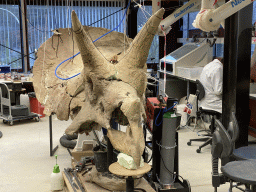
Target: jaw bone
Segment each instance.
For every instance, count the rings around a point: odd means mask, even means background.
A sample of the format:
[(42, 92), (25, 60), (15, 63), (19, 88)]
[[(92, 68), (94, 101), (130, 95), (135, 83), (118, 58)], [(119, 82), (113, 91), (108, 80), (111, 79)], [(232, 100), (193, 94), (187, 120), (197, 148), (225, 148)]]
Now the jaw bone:
[[(156, 33), (161, 20), (164, 13), (164, 9), (159, 9), (147, 22), (135, 38), (126, 52), (121, 54), (114, 65), (103, 56), (93, 43), (89, 35), (83, 28), (74, 11), (72, 13), (72, 26), (75, 33), (75, 39), (81, 54), (84, 66), (84, 88), (85, 100), (80, 111), (66, 131), (67, 134), (72, 134), (76, 132), (88, 132), (93, 128), (100, 127), (104, 127), (108, 129), (108, 135), (114, 148), (133, 157), (137, 167), (139, 167), (141, 156), (145, 147), (143, 131), (141, 124), (142, 117), (145, 113), (143, 103), (147, 80), (146, 75), (146, 60), (153, 38)], [(113, 112), (119, 108), (129, 123), (126, 133), (111, 129), (110, 122)]]

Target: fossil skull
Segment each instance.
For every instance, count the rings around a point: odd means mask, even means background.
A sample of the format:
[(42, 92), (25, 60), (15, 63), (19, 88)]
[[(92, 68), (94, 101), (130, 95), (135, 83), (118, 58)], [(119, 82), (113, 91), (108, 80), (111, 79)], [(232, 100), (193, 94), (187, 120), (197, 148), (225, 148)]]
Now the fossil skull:
[[(55, 59), (58, 60), (60, 56), (50, 56), (50, 51), (48, 57), (42, 56), (36, 62), (34, 68), (35, 81), (34, 82), (36, 94), (40, 102), (45, 105), (44, 113), (48, 115), (52, 113), (56, 113), (58, 118), (66, 121), (70, 116), (73, 120), (71, 124), (65, 132), (70, 135), (76, 133), (90, 132), (93, 129), (99, 129), (102, 127), (108, 129), (108, 136), (114, 148), (133, 157), (138, 168), (145, 145), (141, 120), (145, 118), (144, 101), (144, 95), (147, 81), (146, 74), (146, 62), (151, 43), (164, 13), (164, 9), (159, 9), (147, 22), (132, 42), (126, 37), (129, 46), (124, 50), (119, 49), (120, 55), (116, 50), (112, 50), (110, 44), (106, 49), (103, 44), (101, 47), (102, 51), (92, 41), (91, 35), (86, 28), (82, 26), (75, 12), (72, 12), (72, 29), (74, 33), (75, 47), (81, 52), (81, 56), (75, 58), (74, 62), (82, 62), (81, 75), (70, 80), (63, 82), (59, 80), (50, 78), (51, 69), (56, 65)], [(113, 118), (122, 125), (127, 125), (127, 133), (111, 129), (111, 118)], [(41, 52), (47, 55), (47, 50), (41, 46)], [(69, 68), (67, 64), (60, 71), (68, 71)], [(114, 48), (119, 38), (111, 42)], [(45, 63), (45, 58), (49, 63), (45, 66), (41, 62)], [(106, 55), (105, 49), (109, 50)], [(67, 49), (62, 48), (63, 52)], [(51, 37), (56, 39), (58, 37)]]

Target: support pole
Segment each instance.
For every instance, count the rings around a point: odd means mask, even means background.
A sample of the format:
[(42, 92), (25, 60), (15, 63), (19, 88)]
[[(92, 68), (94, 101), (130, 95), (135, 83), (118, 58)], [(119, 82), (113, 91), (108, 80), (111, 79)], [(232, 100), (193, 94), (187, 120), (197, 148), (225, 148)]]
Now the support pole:
[(22, 0), (20, 0), (19, 3), (20, 14), (20, 18), (21, 22), (20, 21), (21, 29), (21, 46), (22, 60), (22, 64), (23, 72), (26, 73), (27, 73), (30, 68), (29, 59), (29, 48), (28, 41), (27, 24), (27, 6), (26, 1)]
[(236, 93), (237, 71), (237, 49), (238, 17), (238, 13), (236, 13), (231, 16), (225, 20), (225, 26), (224, 47), (224, 56), (223, 77), (223, 81), (222, 112), (222, 122), (224, 127), (226, 128), (228, 127), (232, 112), (236, 110)]
[(236, 115), (239, 127), (239, 137), (235, 144), (236, 149), (237, 148), (248, 145), (248, 130), (250, 118), (249, 102), (250, 80), (251, 53), (252, 31), (252, 23), (253, 3), (250, 4), (238, 12), (238, 41), (237, 64), (237, 69), (236, 102)]
[(113, 147), (111, 143), (109, 138), (107, 136), (107, 167), (109, 167), (113, 162)]
[(239, 137), (236, 143), (236, 148), (239, 147), (244, 146), (248, 144), (248, 130), (250, 114), (249, 109), (249, 98), (250, 76), (251, 41), (252, 13), (252, 4), (246, 7), (237, 13), (231, 16), (225, 20), (225, 27), (224, 50), (224, 57), (223, 80), (223, 93), (222, 116), (222, 122), (225, 128), (227, 128), (230, 121), (232, 112), (236, 112), (236, 117), (238, 121), (240, 132)]
[(134, 178), (133, 180), (132, 176), (129, 176), (126, 180), (126, 192), (134, 192)]
[(50, 143), (50, 156), (53, 156), (57, 149), (58, 149), (58, 145), (53, 149), (51, 148), (53, 148), (52, 133), (52, 115), (50, 115), (49, 118), (49, 129)]
[[(114, 161), (113, 150), (113, 145), (111, 143), (109, 138), (107, 136), (107, 164), (108, 168)], [(118, 123), (116, 123), (114, 118), (112, 118), (111, 121), (112, 125), (112, 129), (113, 129), (117, 130), (118, 128)]]

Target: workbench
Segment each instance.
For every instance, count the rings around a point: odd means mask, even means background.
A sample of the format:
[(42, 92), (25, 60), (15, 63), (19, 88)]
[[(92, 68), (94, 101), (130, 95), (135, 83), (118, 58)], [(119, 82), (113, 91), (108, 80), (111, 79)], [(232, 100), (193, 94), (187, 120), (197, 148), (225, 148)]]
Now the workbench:
[[(168, 96), (172, 98), (177, 98), (179, 101), (182, 97), (187, 96), (188, 98), (189, 94), (195, 94), (196, 92), (196, 80), (200, 78), (201, 77), (191, 78), (187, 78), (175, 75), (169, 72), (166, 72), (166, 87), (165, 91)], [(164, 95), (163, 87), (164, 81), (164, 71), (162, 70), (158, 70), (158, 76), (160, 80), (159, 91), (159, 95)]]

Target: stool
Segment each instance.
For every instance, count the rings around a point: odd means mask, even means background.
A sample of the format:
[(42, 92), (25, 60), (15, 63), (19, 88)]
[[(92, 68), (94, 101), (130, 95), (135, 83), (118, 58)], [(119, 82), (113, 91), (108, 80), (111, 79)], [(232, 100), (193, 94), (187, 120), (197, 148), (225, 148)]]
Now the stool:
[(145, 163), (144, 162), (144, 166), (139, 168), (140, 169), (132, 170), (126, 169), (126, 168), (122, 166), (117, 162), (113, 163), (109, 166), (109, 171), (114, 174), (116, 175), (128, 177), (127, 179), (126, 177), (126, 192), (134, 192), (134, 181), (133, 176), (138, 176), (143, 175), (151, 170), (151, 166), (149, 164)]
[(241, 147), (237, 149), (235, 149), (234, 148), (233, 153), (232, 155), (236, 158), (234, 159), (241, 160), (247, 160), (251, 159), (256, 160), (256, 146), (254, 145), (252, 146), (247, 146)]
[[(255, 191), (256, 181), (256, 161), (254, 160), (244, 160), (240, 161), (233, 161), (228, 163), (224, 166), (221, 167), (221, 169), (222, 173), (230, 179), (231, 179), (230, 184), (230, 189), (228, 190), (232, 191), (233, 184), (232, 186), (232, 181), (239, 182), (244, 184), (251, 185), (253, 189), (253, 192)], [(248, 189), (244, 191), (252, 191)]]

